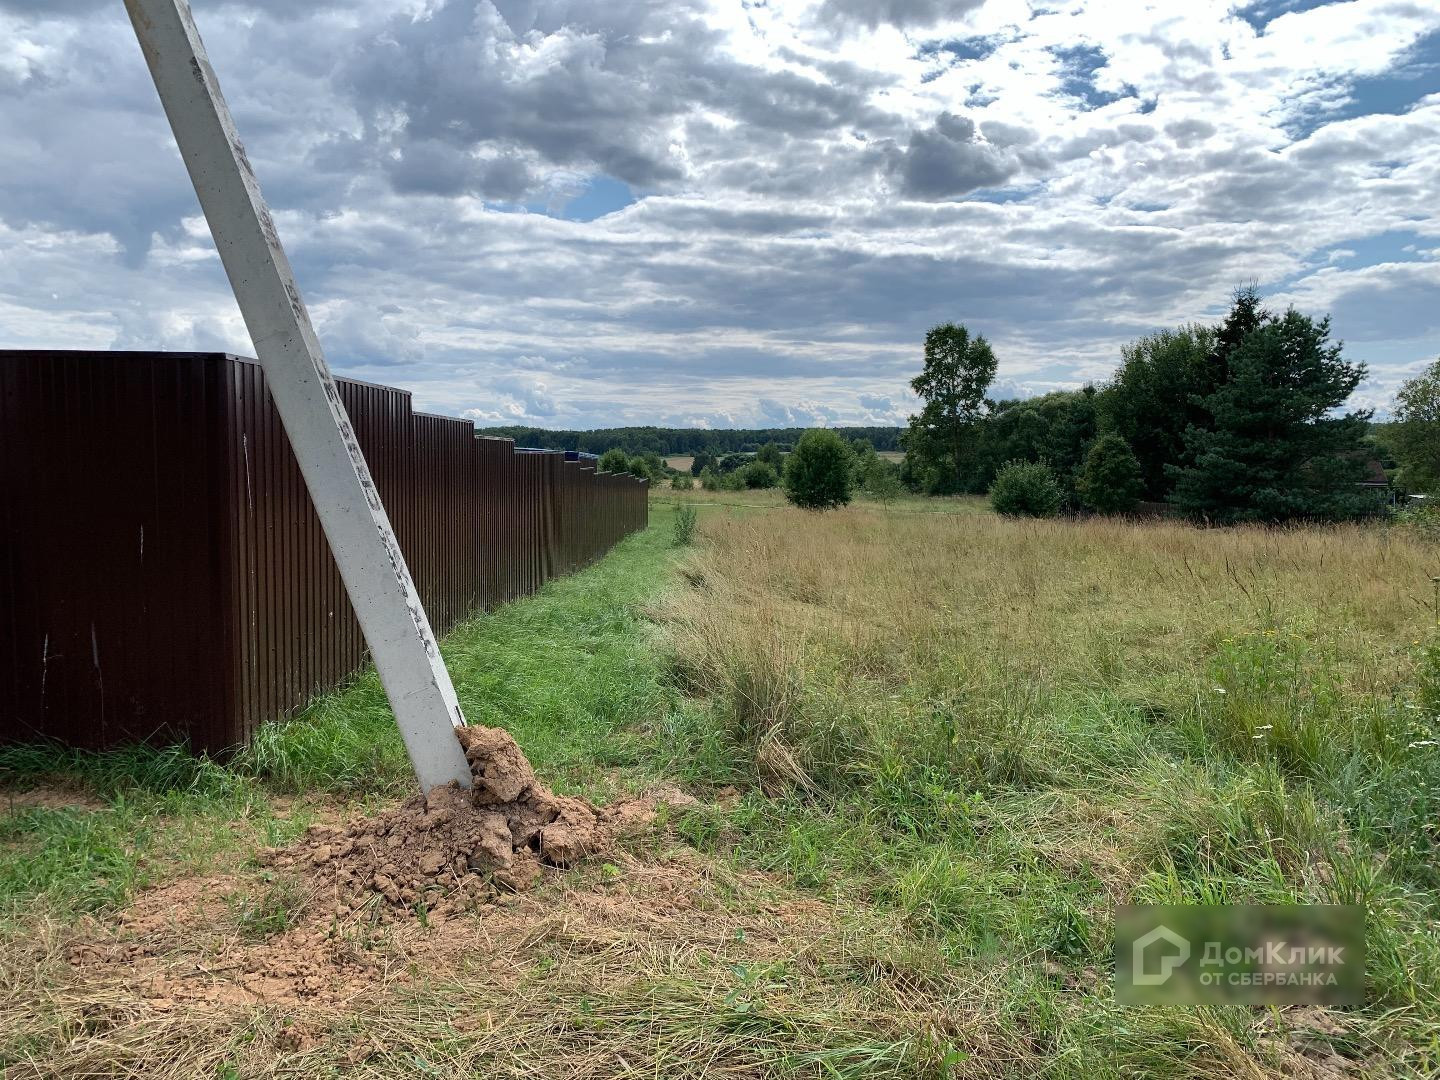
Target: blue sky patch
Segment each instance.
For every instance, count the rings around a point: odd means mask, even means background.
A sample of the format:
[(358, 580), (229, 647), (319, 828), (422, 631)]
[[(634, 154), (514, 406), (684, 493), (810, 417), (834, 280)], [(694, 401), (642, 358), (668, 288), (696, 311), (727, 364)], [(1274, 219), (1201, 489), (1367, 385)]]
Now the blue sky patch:
[(585, 222), (592, 221), (633, 204), (638, 200), (629, 185), (602, 175), (591, 178), (587, 183), (584, 191), (570, 200), (556, 216), (569, 220)]
[(1432, 33), (1418, 40), (1395, 67), (1381, 75), (1357, 78), (1351, 84), (1350, 102), (1327, 118), (1332, 121), (1377, 113), (1402, 113), (1424, 96), (1440, 91), (1440, 33)]
[(1235, 9), (1235, 14), (1250, 24), (1257, 34), (1263, 34), (1266, 25), (1274, 19), (1282, 15), (1294, 12), (1302, 12), (1325, 6), (1338, 0), (1255, 0), (1255, 2), (1240, 6)]
[(1424, 238), (1409, 230), (1398, 230), (1384, 232), (1358, 240), (1344, 241), (1335, 248), (1316, 253), (1321, 260), (1347, 267), (1367, 266), (1383, 263), (1412, 262), (1423, 261), (1419, 251), (1440, 247), (1440, 238)]
[(946, 58), (951, 62), (982, 60), (993, 54), (1000, 46), (1013, 39), (1006, 35), (996, 34), (922, 43), (916, 52), (916, 59)]
[(1129, 86), (1121, 94), (1096, 90), (1094, 75), (1108, 64), (1108, 58), (1103, 49), (1089, 45), (1077, 45), (1066, 47), (1053, 47), (1049, 50), (1061, 63), (1061, 92), (1084, 101), (1089, 108), (1098, 108), (1135, 93), (1134, 88)]

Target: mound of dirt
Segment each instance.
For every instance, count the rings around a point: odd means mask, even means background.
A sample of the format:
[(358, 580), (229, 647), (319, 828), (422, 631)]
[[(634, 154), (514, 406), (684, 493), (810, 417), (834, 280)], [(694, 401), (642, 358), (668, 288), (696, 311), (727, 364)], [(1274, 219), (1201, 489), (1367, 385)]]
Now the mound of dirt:
[(580, 798), (555, 795), (538, 782), (529, 762), (511, 736), (500, 729), (472, 726), (456, 731), (472, 770), (473, 785), (468, 791), (453, 784), (410, 799), (389, 812), (342, 826), (315, 825), (292, 847), (261, 851), (260, 863), (311, 879), (321, 893), (332, 892), (339, 917), (379, 896), (391, 908), (445, 912), (493, 899), (498, 893), (525, 891), (539, 879), (546, 867), (562, 868), (602, 851), (618, 834), (653, 820), (658, 800), (675, 804), (694, 801), (678, 793), (635, 799), (600, 809)]

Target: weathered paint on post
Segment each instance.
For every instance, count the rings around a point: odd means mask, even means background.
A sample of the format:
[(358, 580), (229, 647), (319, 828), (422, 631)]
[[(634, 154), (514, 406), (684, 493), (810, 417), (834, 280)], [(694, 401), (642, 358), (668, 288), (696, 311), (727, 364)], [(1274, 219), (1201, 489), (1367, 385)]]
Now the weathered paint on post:
[(469, 769), (452, 729), (465, 722), (427, 618), (315, 334), (283, 248), (185, 0), (126, 0), (126, 7), (225, 268), (271, 392), (402, 733), (416, 775), (424, 789), (454, 781), (469, 786)]

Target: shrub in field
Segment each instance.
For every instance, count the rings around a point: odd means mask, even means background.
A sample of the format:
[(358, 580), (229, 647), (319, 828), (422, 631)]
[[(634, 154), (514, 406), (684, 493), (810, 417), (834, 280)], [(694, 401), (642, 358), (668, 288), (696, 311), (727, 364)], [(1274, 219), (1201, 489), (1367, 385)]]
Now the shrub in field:
[(1406, 532), (1422, 540), (1432, 542), (1440, 542), (1440, 507), (1403, 508), (1393, 515), (1392, 523)]
[(1010, 461), (1000, 467), (990, 491), (991, 505), (998, 513), (1010, 516), (1051, 517), (1059, 513), (1063, 500), (1063, 494), (1049, 465), (1043, 462)]
[(738, 471), (747, 489), (768, 489), (778, 486), (780, 479), (779, 475), (775, 467), (767, 461), (757, 459)]
[(667, 469), (664, 462), (657, 454), (652, 452), (633, 456), (629, 459), (628, 471), (637, 478), (650, 480), (652, 484), (665, 478), (667, 474)]
[(692, 506), (681, 506), (677, 509), (673, 524), (673, 538), (676, 546), (688, 546), (693, 543), (698, 517), (696, 508)]
[(1420, 659), (1418, 675), (1418, 693), (1420, 706), (1440, 720), (1440, 632), (1436, 632), (1423, 650)]
[(694, 486), (694, 479), (687, 473), (682, 472), (675, 475), (672, 479), (672, 488), (675, 490), (692, 490)]
[(866, 471), (861, 488), (867, 496), (887, 504), (900, 496), (903, 489), (900, 477), (900, 469), (891, 463), (877, 458), (876, 462)]
[(819, 428), (806, 431), (786, 461), (784, 484), (787, 497), (794, 505), (807, 509), (824, 510), (848, 504), (851, 498), (851, 451), (849, 445), (834, 431)]
[(617, 447), (606, 451), (599, 459), (598, 470), (602, 472), (613, 473), (623, 473), (628, 471), (630, 460), (625, 451)]
[(721, 475), (715, 470), (713, 466), (708, 465), (699, 473), (699, 478), (702, 488), (707, 491), (717, 491), (721, 489)]
[(1133, 508), (1143, 490), (1143, 482), (1140, 463), (1127, 442), (1117, 435), (1105, 435), (1094, 442), (1087, 454), (1076, 483), (1077, 493), (1084, 506), (1101, 513), (1123, 513)]

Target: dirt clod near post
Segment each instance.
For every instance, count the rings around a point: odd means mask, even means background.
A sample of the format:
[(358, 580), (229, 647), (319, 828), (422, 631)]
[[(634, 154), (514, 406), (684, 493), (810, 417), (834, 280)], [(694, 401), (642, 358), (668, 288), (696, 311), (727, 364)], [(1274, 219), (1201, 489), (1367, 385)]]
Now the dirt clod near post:
[(525, 891), (541, 877), (546, 867), (562, 868), (602, 851), (619, 833), (653, 819), (657, 800), (650, 796), (599, 809), (584, 799), (555, 795), (541, 784), (515, 740), (504, 730), (475, 726), (456, 731), (472, 770), (473, 786), (467, 791), (454, 784), (411, 799), (388, 812), (343, 826), (313, 826), (297, 844), (260, 853), (262, 864), (300, 874), (334, 896), (339, 917), (379, 896), (391, 909), (438, 914), (485, 902), (501, 893)]

